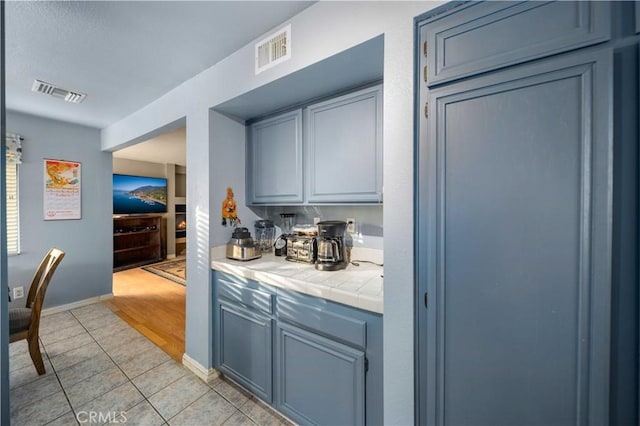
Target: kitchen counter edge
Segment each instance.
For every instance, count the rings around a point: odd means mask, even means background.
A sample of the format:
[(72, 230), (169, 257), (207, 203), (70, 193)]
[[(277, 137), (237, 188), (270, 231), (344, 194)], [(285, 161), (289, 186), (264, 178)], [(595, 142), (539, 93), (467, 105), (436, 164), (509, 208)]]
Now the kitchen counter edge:
[(214, 258), (211, 262), (211, 269), (221, 272), (231, 274), (239, 277), (254, 280), (269, 285), (332, 301), (356, 308), (379, 314), (383, 314), (383, 301), (382, 288), (380, 295), (365, 294), (355, 289), (355, 291), (326, 286), (319, 283), (314, 283), (267, 271), (252, 269), (243, 262), (236, 261), (225, 258)]

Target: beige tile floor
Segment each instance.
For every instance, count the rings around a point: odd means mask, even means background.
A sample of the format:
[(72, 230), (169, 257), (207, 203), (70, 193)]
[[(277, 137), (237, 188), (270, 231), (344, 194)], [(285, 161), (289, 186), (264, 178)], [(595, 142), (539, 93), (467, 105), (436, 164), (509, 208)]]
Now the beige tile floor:
[(42, 317), (39, 337), (47, 374), (38, 377), (29, 355), (26, 340), (10, 344), (10, 401), (12, 426), (121, 424), (128, 425), (291, 425), (286, 420), (269, 410), (259, 401), (225, 379), (218, 378), (208, 385), (177, 363), (156, 346), (114, 314), (108, 307), (101, 303)]

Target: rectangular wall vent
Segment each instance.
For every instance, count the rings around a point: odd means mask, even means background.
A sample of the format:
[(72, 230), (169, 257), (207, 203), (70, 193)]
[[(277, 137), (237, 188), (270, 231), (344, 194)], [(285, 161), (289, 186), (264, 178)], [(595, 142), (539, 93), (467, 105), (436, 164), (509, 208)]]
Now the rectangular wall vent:
[(61, 88), (53, 84), (38, 80), (35, 80), (32, 86), (32, 91), (52, 96), (63, 100), (68, 102), (75, 103), (80, 103), (86, 98), (86, 94)]
[(291, 25), (288, 26), (267, 37), (259, 42), (255, 46), (255, 73), (256, 75), (278, 64), (287, 60), (291, 57)]

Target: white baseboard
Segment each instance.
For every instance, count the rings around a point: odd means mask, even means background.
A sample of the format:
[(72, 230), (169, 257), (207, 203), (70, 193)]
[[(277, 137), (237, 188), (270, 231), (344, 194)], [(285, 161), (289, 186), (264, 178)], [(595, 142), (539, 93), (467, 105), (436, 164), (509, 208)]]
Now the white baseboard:
[(101, 302), (105, 300), (113, 299), (113, 293), (109, 293), (107, 294), (67, 304), (54, 307), (48, 308), (42, 310), (41, 315), (44, 316), (66, 311), (84, 306)]
[(166, 257), (166, 259), (171, 259), (176, 258), (176, 254), (167, 254)]
[(182, 365), (192, 372), (198, 377), (205, 382), (209, 383), (219, 376), (220, 374), (216, 369), (212, 368), (207, 370), (206, 368), (185, 353), (184, 352), (182, 359)]

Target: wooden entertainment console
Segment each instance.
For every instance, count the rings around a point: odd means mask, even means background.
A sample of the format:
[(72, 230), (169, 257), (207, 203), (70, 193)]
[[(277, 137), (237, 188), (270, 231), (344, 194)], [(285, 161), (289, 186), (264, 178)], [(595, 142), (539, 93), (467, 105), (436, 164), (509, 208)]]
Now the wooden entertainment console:
[(162, 244), (161, 231), (162, 217), (158, 215), (147, 215), (143, 216), (113, 217), (113, 270), (118, 271), (156, 262), (162, 260)]

